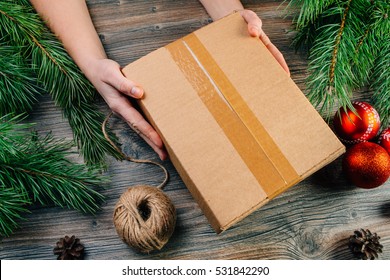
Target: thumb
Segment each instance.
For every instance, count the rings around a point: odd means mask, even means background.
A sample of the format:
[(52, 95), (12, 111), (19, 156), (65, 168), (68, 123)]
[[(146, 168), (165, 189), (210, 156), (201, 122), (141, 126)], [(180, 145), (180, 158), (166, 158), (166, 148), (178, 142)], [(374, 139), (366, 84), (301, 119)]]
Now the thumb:
[(262, 31), (262, 22), (260, 18), (258, 17), (256, 13), (250, 10), (243, 10), (239, 12), (241, 13), (241, 15), (247, 23), (248, 25), (248, 30), (249, 34), (253, 37), (259, 37)]
[(132, 81), (126, 78), (121, 71), (119, 64), (118, 64), (114, 62), (115, 64), (108, 65), (105, 72), (107, 73), (104, 78), (106, 83), (110, 84), (112, 86), (120, 92), (131, 97), (136, 98), (142, 98), (142, 97), (144, 93), (143, 89)]

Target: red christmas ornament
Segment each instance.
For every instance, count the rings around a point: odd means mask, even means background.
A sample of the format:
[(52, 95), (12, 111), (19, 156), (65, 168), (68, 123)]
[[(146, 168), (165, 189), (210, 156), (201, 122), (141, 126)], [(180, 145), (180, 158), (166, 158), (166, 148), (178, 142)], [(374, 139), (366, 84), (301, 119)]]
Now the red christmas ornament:
[(352, 104), (355, 109), (357, 114), (348, 109), (346, 111), (341, 108), (339, 110), (335, 115), (333, 120), (334, 128), (336, 133), (339, 137), (341, 141), (347, 144), (354, 144), (367, 141), (375, 137), (380, 129), (380, 120), (379, 115), (375, 109), (369, 104), (365, 102), (353, 102)]
[(384, 148), (377, 144), (370, 142), (363, 142), (355, 145), (348, 149), (343, 159), (343, 170), (352, 183), (359, 187), (368, 189), (375, 188), (386, 182), (390, 175), (390, 156)]
[(379, 137), (378, 143), (383, 147), (386, 149), (390, 156), (390, 127), (382, 131), (382, 132)]

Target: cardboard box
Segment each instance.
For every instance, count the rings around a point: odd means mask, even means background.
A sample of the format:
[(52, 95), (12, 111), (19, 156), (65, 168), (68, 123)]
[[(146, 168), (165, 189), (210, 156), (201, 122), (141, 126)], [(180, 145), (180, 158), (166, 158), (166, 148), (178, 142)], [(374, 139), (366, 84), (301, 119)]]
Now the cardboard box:
[(276, 61), (259, 39), (248, 36), (246, 23), (240, 15), (236, 13), (206, 26), (183, 38), (155, 51), (125, 67), (123, 71), (124, 75), (142, 85), (145, 91), (145, 97), (140, 101), (140, 105), (147, 118), (162, 137), (174, 166), (213, 227), (218, 233), (228, 228), (279, 194), (335, 159), (346, 150), (303, 94)]

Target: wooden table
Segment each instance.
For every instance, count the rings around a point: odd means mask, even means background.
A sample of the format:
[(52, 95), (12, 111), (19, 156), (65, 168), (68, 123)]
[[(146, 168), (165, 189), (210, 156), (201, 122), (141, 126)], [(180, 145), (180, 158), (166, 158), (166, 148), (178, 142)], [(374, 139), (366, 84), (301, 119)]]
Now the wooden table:
[[(102, 192), (107, 199), (101, 210), (96, 216), (82, 214), (76, 211), (57, 208), (44, 208), (35, 206), (17, 231), (10, 238), (3, 238), (0, 243), (0, 259), (56, 259), (52, 251), (58, 239), (66, 235), (77, 235), (86, 248), (86, 259), (351, 259), (352, 255), (348, 247), (348, 239), (355, 229), (367, 228), (380, 235), (384, 250), (381, 259), (390, 259), (390, 181), (379, 188), (372, 190), (358, 189), (349, 184), (342, 175), (338, 160), (287, 191), (236, 225), (220, 235), (215, 234), (170, 162), (164, 162), (170, 173), (171, 178), (165, 189), (177, 208), (178, 219), (176, 229), (170, 241), (161, 251), (144, 254), (136, 253), (120, 240), (115, 230), (112, 219), (113, 209), (119, 197), (129, 185), (145, 184), (158, 185), (161, 181), (161, 171), (155, 167), (117, 161), (108, 157), (109, 168), (108, 172), (112, 177), (112, 185)], [(197, 0), (87, 0), (97, 30), (109, 56), (124, 66), (146, 54), (175, 40), (207, 24), (212, 21)], [(276, 46), (284, 53), (291, 70), (292, 77), (303, 91), (307, 62), (305, 54), (294, 52), (290, 45), (293, 34), (288, 32), (291, 28), (291, 18), (282, 16), (283, 9), (277, 9), (282, 1), (243, 1), (245, 6), (255, 11), (263, 19), (264, 29)], [(31, 120), (38, 123), (37, 129), (43, 133), (51, 130), (56, 137), (72, 138), (71, 131), (66, 121), (48, 96), (44, 96), (32, 114)], [(125, 152), (134, 157), (152, 159), (158, 159), (153, 151), (133, 132), (118, 119), (115, 130), (121, 141)], [(370, 94), (362, 92), (355, 96), (361, 100), (368, 99)], [(107, 106), (102, 102), (101, 111), (108, 112)]]

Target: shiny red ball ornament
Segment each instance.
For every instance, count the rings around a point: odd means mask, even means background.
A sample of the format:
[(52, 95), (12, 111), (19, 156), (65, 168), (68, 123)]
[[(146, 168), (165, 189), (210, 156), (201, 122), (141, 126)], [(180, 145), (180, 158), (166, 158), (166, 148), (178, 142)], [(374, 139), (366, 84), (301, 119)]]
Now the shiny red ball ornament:
[(343, 170), (352, 183), (358, 187), (368, 189), (375, 188), (385, 183), (388, 179), (390, 175), (390, 156), (385, 149), (376, 143), (368, 142), (363, 142), (354, 145), (348, 149), (343, 159)]
[(383, 130), (379, 137), (378, 143), (383, 147), (386, 149), (390, 156), (390, 127), (384, 130)]
[(362, 142), (368, 141), (373, 138), (377, 135), (380, 128), (380, 118), (378, 113), (369, 103), (365, 102), (353, 102), (352, 104), (355, 109), (357, 114), (356, 114), (349, 109), (345, 110), (344, 111), (341, 107), (338, 112), (335, 114), (333, 122), (334, 128), (336, 133), (342, 142), (346, 144), (354, 144)]

